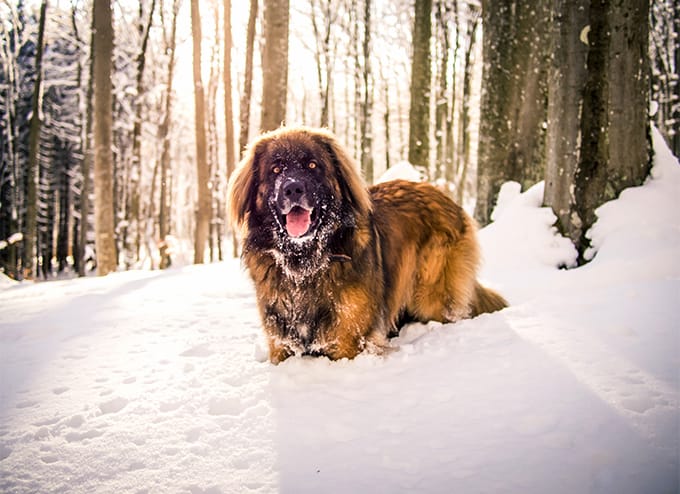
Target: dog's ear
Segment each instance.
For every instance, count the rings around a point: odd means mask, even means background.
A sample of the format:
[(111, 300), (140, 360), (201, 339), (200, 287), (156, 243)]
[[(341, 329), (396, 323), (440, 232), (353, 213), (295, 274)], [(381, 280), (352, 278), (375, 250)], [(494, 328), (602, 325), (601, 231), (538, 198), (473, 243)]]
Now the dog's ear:
[(246, 220), (247, 213), (254, 208), (257, 195), (259, 158), (263, 147), (262, 140), (257, 140), (247, 148), (244, 157), (233, 172), (229, 180), (227, 192), (227, 205), (230, 222), (235, 227), (242, 228)]
[(323, 130), (314, 130), (313, 137), (324, 146), (331, 156), (335, 166), (335, 173), (344, 199), (350, 204), (357, 215), (364, 216), (368, 215), (372, 209), (372, 202), (365, 183), (357, 164), (340, 144), (331, 132)]

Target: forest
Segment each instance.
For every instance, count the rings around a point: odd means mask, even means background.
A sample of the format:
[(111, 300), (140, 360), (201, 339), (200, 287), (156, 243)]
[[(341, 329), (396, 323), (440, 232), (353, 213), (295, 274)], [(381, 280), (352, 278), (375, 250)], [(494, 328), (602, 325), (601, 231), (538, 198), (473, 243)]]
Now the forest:
[(651, 165), (651, 126), (656, 126), (675, 155), (680, 155), (680, 85), (678, 81), (680, 16), (675, 0), (476, 1), (454, 0), (201, 0), (1, 0), (0, 5), (0, 272), (14, 279), (48, 279), (132, 269), (162, 269), (174, 263), (203, 263), (238, 255), (238, 247), (225, 217), (226, 183), (248, 141), (263, 131), (294, 124), (329, 127), (352, 153), (369, 184), (392, 166), (407, 161), (468, 209), (482, 226), (489, 223), (500, 186), (507, 181), (518, 181), (524, 189), (545, 180), (544, 204), (555, 211), (557, 229), (577, 246), (580, 264), (589, 261), (588, 229), (595, 223), (597, 207), (647, 178)]

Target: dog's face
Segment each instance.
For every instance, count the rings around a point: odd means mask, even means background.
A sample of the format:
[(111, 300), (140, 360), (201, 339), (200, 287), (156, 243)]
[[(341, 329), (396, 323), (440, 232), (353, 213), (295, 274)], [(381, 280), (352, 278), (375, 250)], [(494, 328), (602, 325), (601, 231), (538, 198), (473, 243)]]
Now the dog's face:
[(326, 173), (331, 165), (326, 152), (312, 143), (292, 145), (288, 142), (273, 142), (266, 145), (258, 166), (262, 179), (262, 191), (268, 209), (275, 221), (279, 235), (284, 239), (300, 243), (314, 239), (323, 230), (328, 230), (329, 223), (335, 222), (334, 214), (339, 208), (339, 192), (332, 176)]
[(371, 207), (369, 196), (354, 163), (328, 132), (304, 128), (278, 130), (264, 135), (253, 143), (230, 181), (228, 203), (233, 222), (242, 226), (245, 247), (272, 252), (290, 270), (307, 273), (321, 268), (331, 253), (329, 244), (340, 229), (353, 227), (359, 215), (367, 215)]

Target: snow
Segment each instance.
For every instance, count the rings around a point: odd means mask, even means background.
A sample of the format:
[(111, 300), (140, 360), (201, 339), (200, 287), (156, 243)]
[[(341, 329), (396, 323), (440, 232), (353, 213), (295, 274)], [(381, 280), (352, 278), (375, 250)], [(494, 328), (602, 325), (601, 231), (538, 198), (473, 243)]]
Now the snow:
[(425, 175), (424, 171), (419, 169), (407, 161), (402, 161), (397, 163), (385, 171), (378, 179), (375, 183), (382, 183), (393, 180), (400, 179), (415, 182), (421, 182), (425, 180)]
[(362, 355), (350, 362), (294, 357), (277, 366), (268, 365), (251, 284), (237, 261), (151, 272), (133, 271), (70, 281), (0, 284), (0, 493), (69, 492), (303, 493), (307, 492), (624, 493), (678, 492), (680, 349), (678, 305), (680, 301), (680, 204), (680, 167), (655, 136), (657, 154), (652, 179), (598, 209), (599, 220), (590, 234), (597, 252), (590, 264), (576, 269), (558, 269), (573, 264), (574, 250), (552, 229), (553, 213), (541, 207), (542, 184), (522, 193), (512, 184), (505, 186), (492, 224), (480, 232), (485, 261), (481, 277), (510, 300), (510, 309), (453, 324), (413, 324), (404, 329), (386, 356)]

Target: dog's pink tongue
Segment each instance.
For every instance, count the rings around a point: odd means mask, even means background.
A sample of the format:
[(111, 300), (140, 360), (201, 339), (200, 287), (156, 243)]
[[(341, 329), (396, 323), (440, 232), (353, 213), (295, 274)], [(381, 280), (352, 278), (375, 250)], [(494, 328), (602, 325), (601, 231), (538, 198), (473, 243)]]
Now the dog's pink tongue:
[(295, 207), (286, 215), (286, 228), (289, 235), (293, 237), (300, 237), (308, 231), (311, 223), (311, 211), (307, 211), (306, 209), (299, 207)]

